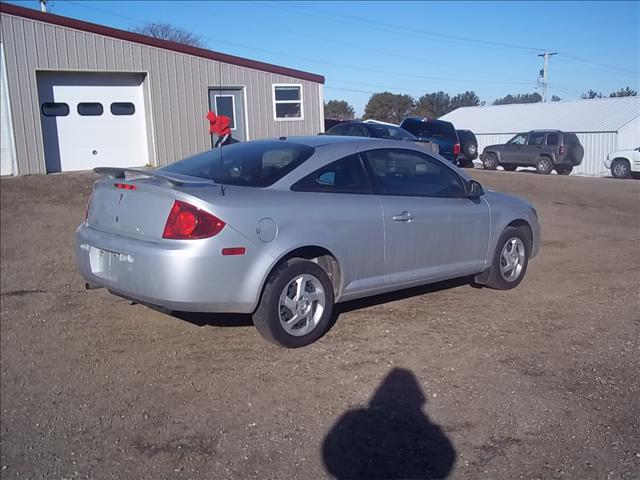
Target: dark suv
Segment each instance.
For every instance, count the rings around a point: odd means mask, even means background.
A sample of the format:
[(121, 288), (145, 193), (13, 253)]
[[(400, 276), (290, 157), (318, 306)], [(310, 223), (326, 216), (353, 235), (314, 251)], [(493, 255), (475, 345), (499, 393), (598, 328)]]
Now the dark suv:
[(574, 167), (581, 164), (585, 152), (576, 134), (564, 132), (557, 130), (536, 130), (526, 133), (520, 133), (503, 145), (494, 145), (485, 147), (481, 156), (482, 163), (485, 169), (494, 170), (500, 165), (507, 171), (514, 171), (520, 166), (532, 166), (536, 168), (538, 173), (549, 174), (554, 168), (559, 175), (567, 175), (571, 173)]
[(478, 158), (478, 154), (477, 147), (478, 147), (477, 140), (474, 133), (469, 130), (457, 130), (458, 139), (459, 139), (461, 147), (460, 148), (461, 152), (458, 158), (458, 161), (461, 166), (472, 166), (475, 159)]
[(421, 141), (427, 141), (435, 143), (439, 146), (439, 154), (454, 164), (458, 164), (458, 157), (460, 153), (460, 144), (457, 133), (453, 125), (449, 122), (438, 120), (432, 120), (422, 117), (408, 117), (403, 120), (400, 127), (410, 132), (417, 137)]

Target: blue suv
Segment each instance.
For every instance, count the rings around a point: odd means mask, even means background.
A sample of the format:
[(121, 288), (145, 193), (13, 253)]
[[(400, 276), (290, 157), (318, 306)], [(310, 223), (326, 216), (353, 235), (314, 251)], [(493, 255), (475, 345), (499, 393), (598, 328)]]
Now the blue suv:
[(419, 141), (429, 141), (438, 144), (439, 148), (439, 154), (452, 163), (458, 165), (458, 157), (460, 153), (460, 144), (456, 130), (452, 123), (440, 120), (431, 120), (424, 117), (406, 117), (399, 126), (408, 131), (417, 137)]

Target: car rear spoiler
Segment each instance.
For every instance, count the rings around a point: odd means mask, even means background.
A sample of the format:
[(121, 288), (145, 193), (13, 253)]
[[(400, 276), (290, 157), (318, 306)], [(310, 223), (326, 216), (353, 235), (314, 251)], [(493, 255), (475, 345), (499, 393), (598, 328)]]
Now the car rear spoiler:
[(92, 170), (96, 173), (115, 179), (125, 179), (126, 173), (151, 177), (164, 182), (170, 185), (176, 186), (193, 185), (212, 185), (213, 181), (202, 179), (194, 179), (192, 180), (184, 178), (181, 176), (174, 176), (168, 173), (155, 170), (139, 168), (102, 167), (97, 167)]

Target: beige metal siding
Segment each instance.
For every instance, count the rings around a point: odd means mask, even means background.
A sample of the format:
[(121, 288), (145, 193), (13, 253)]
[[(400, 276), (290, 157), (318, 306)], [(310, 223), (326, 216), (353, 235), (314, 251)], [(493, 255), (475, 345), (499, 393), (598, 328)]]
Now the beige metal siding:
[[(204, 118), (208, 109), (208, 87), (236, 86), (245, 88), (246, 101), (247, 134), (250, 139), (297, 135), (315, 135), (322, 130), (322, 107), (319, 100), (321, 84), (215, 61), (112, 38), (2, 13), (1, 19), (16, 144), (18, 174), (45, 173), (39, 105), (37, 95), (36, 70), (125, 71), (145, 72), (150, 104), (147, 108), (154, 144), (149, 146), (149, 152), (156, 152), (157, 159), (150, 158), (148, 162), (163, 165), (210, 148), (208, 124)], [(274, 121), (272, 84), (290, 83), (303, 85), (304, 121)]]

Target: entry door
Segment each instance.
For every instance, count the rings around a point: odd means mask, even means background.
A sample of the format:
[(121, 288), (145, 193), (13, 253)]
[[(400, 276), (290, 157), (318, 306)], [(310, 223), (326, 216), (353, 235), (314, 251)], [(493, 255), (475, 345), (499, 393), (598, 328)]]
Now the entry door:
[(526, 146), (527, 134), (520, 134), (515, 137), (508, 142), (504, 147), (501, 153), (501, 159), (502, 163), (508, 163), (516, 164), (523, 160), (523, 157), (526, 157)]
[[(229, 117), (231, 121), (230, 124), (232, 138), (238, 141), (247, 141), (245, 127), (244, 94), (243, 88), (219, 87), (209, 88), (209, 108), (217, 115), (223, 115)], [(218, 139), (216, 137), (212, 139), (212, 145)]]
[(382, 149), (363, 153), (378, 185), (383, 212), (386, 256), (385, 283), (390, 286), (449, 278), (480, 272), (484, 267), (489, 237), (489, 215), (488, 208), (483, 200), (466, 198), (465, 189), (458, 174), (443, 163), (426, 155), (405, 150)]
[(126, 73), (52, 72), (37, 72), (37, 78), (43, 139), (47, 172), (87, 170), (100, 166), (126, 167), (143, 166), (149, 162), (143, 87), (144, 74)]

